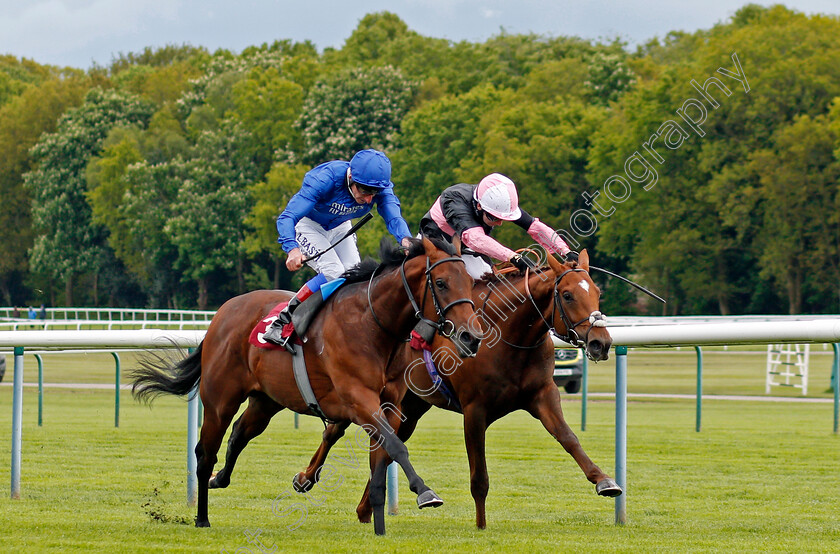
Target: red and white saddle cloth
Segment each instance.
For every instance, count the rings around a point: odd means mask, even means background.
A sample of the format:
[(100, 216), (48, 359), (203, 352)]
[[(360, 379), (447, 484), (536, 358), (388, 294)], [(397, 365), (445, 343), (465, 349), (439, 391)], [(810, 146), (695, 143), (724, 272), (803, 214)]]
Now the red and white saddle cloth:
[[(289, 302), (282, 302), (273, 308), (266, 317), (261, 320), (253, 329), (249, 337), (249, 342), (256, 347), (267, 349), (285, 349), (281, 346), (275, 344), (264, 340), (263, 337), (269, 325), (277, 319), (279, 313)], [(293, 338), (294, 344), (303, 344), (299, 337), (295, 335)]]

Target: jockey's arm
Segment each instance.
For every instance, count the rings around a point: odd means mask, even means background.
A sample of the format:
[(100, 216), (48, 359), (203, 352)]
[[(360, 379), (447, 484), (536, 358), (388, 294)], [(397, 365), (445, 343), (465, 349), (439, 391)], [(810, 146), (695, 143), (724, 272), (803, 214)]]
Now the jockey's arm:
[(375, 197), (377, 210), (385, 222), (388, 230), (402, 246), (408, 248), (410, 244), (409, 238), (412, 236), (407, 223), (401, 215), (401, 209), (399, 200), (392, 190), (386, 189)]
[(570, 248), (556, 232), (536, 218), (534, 217), (527, 229), (527, 233), (542, 246), (551, 252), (564, 256), (570, 251)]
[(495, 259), (505, 261), (509, 260), (517, 254), (514, 251), (506, 247), (491, 237), (487, 235), (482, 227), (471, 227), (462, 232), (461, 237), (462, 243), (477, 253), (487, 255)]
[(278, 241), (285, 252), (290, 253), (295, 249), (299, 249), (299, 245), (296, 240), (295, 226), (301, 219), (309, 214), (313, 210), (321, 195), (319, 189), (308, 183), (305, 177), (301, 190), (292, 197), (283, 211), (278, 217), (276, 221), (276, 225), (278, 232)]

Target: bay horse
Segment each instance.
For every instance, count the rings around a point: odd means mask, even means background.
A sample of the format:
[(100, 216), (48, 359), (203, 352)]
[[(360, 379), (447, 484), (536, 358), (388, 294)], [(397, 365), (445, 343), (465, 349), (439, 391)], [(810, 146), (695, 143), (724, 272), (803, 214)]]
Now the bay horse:
[[(475, 358), (453, 362), (451, 351), (433, 355), (435, 361), (448, 360), (449, 367), (438, 370), (444, 385), (434, 384), (420, 352), (407, 346), (400, 349), (392, 364), (404, 368), (402, 385), (408, 389), (401, 401), (399, 418), (390, 420), (402, 440), (409, 440), (420, 418), (433, 406), (464, 414), (465, 440), (470, 470), (470, 486), (476, 509), (476, 526), (482, 529), (486, 527), (485, 502), (489, 487), (485, 453), (485, 433), (490, 424), (515, 410), (524, 409), (537, 419), (573, 458), (601, 496), (613, 497), (623, 493), (613, 478), (606, 474), (589, 458), (563, 416), (559, 388), (553, 383), (554, 348), (548, 332), (554, 332), (567, 342), (584, 347), (588, 358), (597, 361), (606, 359), (612, 342), (599, 309), (600, 290), (590, 278), (588, 253), (584, 249), (576, 262), (562, 264), (551, 255), (547, 255), (548, 269), (521, 275), (478, 281), (473, 293), (480, 319), (489, 329)], [(323, 435), (323, 441), (306, 470), (296, 475), (293, 482), (302, 493), (312, 487), (331, 447), (342, 437), (350, 422), (342, 421), (328, 426)], [(368, 487), (356, 509), (360, 522), (370, 522), (371, 506)], [(373, 451), (371, 465), (380, 464), (386, 453)]]
[[(414, 240), (405, 254), (383, 240), (380, 250), (381, 264), (369, 260), (346, 272), (347, 283), (333, 294), (311, 323), (303, 350), (310, 382), (323, 414), (331, 421), (351, 421), (364, 428), (403, 468), (420, 508), (441, 505), (442, 501), (419, 477), (408, 460), (408, 451), (381, 413), (381, 395), (386, 383), (385, 370), (397, 347), (421, 318), (436, 327), (440, 333), (451, 335), (458, 328), (459, 356), (475, 356), (481, 340), (466, 329), (477, 327), (468, 323), (475, 315), (471, 292), (474, 284), (456, 248), (442, 241)], [(208, 489), (225, 487), (241, 447), (264, 430), (272, 416), (285, 407), (302, 414), (315, 415), (306, 404), (296, 384), (291, 355), (284, 349), (261, 349), (248, 342), (251, 331), (277, 304), (291, 297), (288, 291), (260, 290), (240, 295), (224, 303), (215, 315), (201, 344), (190, 356), (175, 364), (158, 356), (148, 358), (132, 373), (134, 397), (149, 401), (161, 394), (188, 395), (198, 383), (205, 414), (196, 450), (198, 494), (196, 527), (208, 527)], [(375, 532), (384, 535), (385, 465), (372, 471), (370, 502), (377, 521)], [(230, 435), (225, 468), (210, 481), (221, 441), (234, 415), (247, 398), (249, 403)]]

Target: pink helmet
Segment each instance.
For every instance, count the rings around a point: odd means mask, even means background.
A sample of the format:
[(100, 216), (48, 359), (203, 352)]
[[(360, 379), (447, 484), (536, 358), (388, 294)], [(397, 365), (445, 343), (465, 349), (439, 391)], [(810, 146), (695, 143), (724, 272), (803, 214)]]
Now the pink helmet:
[(515, 184), (507, 177), (498, 173), (492, 173), (481, 180), (474, 192), (474, 198), (481, 206), (483, 210), (500, 219), (507, 221), (513, 221), (521, 218), (521, 211), (518, 207), (518, 196)]

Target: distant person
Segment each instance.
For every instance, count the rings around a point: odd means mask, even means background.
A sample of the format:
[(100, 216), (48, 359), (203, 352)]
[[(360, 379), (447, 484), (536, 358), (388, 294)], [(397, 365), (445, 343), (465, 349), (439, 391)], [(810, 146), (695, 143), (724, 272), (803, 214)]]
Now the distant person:
[(35, 310), (32, 306), (30, 306), (28, 312), (28, 318), (31, 319), (35, 319), (37, 318), (37, 314)]
[(46, 320), (47, 316), (47, 312), (44, 304), (43, 303), (40, 307), (39, 317), (43, 320)]

